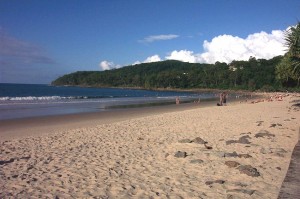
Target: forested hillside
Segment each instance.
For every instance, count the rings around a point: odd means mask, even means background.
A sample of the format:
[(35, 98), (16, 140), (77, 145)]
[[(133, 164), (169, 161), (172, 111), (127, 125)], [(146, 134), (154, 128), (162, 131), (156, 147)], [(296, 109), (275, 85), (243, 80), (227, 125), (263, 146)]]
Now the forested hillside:
[(275, 90), (281, 90), (287, 88), (297, 88), (297, 81), (293, 79), (289, 79), (277, 78), (278, 74), (276, 68), (282, 60), (284, 56), (278, 56), (269, 60), (261, 59), (256, 59), (252, 57), (247, 61), (234, 61), (229, 64), (217, 62), (213, 64), (188, 63), (172, 60), (134, 65), (127, 66), (122, 68), (104, 71), (80, 71), (65, 75), (52, 82), (52, 85), (94, 86), (97, 87), (136, 87), (149, 89), (162, 88), (187, 89), (192, 88), (206, 88), (229, 89), (260, 90), (272, 91)]

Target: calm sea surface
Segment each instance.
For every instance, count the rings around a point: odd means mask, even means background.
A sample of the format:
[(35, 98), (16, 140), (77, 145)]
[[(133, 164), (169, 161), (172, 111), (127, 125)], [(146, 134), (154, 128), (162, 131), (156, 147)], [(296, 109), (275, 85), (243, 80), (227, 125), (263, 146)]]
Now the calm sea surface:
[(39, 116), (54, 115), (88, 112), (109, 111), (118, 108), (142, 106), (166, 105), (168, 104), (175, 103), (175, 98), (178, 97), (183, 101), (190, 101), (198, 99), (209, 99), (215, 97), (215, 93), (211, 93), (207, 92), (203, 93), (166, 91), (155, 91), (128, 89), (106, 88), (92, 88), (70, 87), (65, 87), (45, 85), (29, 84), (2, 84), (0, 86), (0, 120), (7, 119), (33, 117)]

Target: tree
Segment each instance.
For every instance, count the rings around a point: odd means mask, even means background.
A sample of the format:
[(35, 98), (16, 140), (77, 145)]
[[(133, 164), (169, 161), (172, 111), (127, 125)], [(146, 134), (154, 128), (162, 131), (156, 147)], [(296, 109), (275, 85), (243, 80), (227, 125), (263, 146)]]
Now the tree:
[(285, 55), (283, 59), (281, 61), (276, 67), (276, 79), (277, 79), (281, 82), (281, 86), (282, 85), (288, 86), (287, 85), (289, 81), (293, 76), (293, 71), (291, 65), (290, 57), (287, 55)]
[(287, 31), (286, 32), (285, 38), (286, 42), (286, 46), (288, 47), (288, 53), (291, 59), (291, 63), (293, 68), (293, 74), (294, 72), (296, 76), (299, 76), (300, 70), (300, 23), (299, 21), (297, 25), (292, 27)]

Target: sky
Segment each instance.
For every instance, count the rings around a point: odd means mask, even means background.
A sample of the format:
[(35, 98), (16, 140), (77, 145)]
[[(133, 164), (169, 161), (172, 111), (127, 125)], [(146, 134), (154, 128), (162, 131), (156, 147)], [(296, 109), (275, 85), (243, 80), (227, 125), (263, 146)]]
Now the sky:
[(275, 56), (282, 55), (287, 51), (284, 45), (284, 33), (288, 27), (296, 24), (300, 19), (300, 0), (294, 0), (138, 0), (0, 0), (0, 83), (35, 83), (48, 84), (59, 76), (76, 71), (97, 71), (108, 70), (125, 66), (149, 62), (162, 61), (170, 59), (193, 63), (214, 63), (218, 61), (229, 63), (234, 60), (248, 60), (250, 56), (262, 59), (269, 59)]

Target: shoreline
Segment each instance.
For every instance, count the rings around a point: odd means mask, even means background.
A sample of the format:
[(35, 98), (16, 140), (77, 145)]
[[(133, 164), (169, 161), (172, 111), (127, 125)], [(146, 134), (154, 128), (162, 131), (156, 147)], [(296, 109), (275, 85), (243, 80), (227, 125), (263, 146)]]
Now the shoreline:
[[(67, 114), (63, 114), (40, 116), (27, 117), (23, 118), (4, 119), (0, 120), (0, 140), (5, 140), (30, 136), (35, 136), (53, 133), (57, 131), (68, 130), (92, 126), (102, 124), (112, 123), (135, 118), (150, 116), (158, 114), (195, 109), (199, 108), (212, 107), (216, 106), (218, 99), (205, 99), (198, 103), (196, 102), (182, 103), (178, 105), (174, 104), (153, 106), (145, 106), (137, 107), (129, 105), (127, 108), (110, 108), (104, 111), (92, 112), (84, 112)], [(229, 104), (233, 105), (246, 100), (242, 98), (229, 98)], [(252, 100), (263, 97), (258, 95), (250, 99)]]
[[(26, 198), (30, 197), (69, 198), (105, 197), (118, 198), (233, 198), (277, 198), (282, 183), (286, 175), (294, 146), (298, 140), (298, 131), (300, 124), (299, 108), (293, 106), (292, 100), (300, 101), (300, 96), (290, 96), (269, 101), (259, 99), (244, 103), (234, 102), (222, 107), (215, 106), (215, 102), (207, 106), (195, 104), (189, 104), (173, 105), (169, 107), (159, 107), (127, 110), (123, 112), (114, 112), (108, 117), (96, 115), (72, 115), (57, 117), (36, 118), (31, 121), (43, 128), (29, 126), (30, 120), (26, 125), (30, 133), (22, 136), (16, 134), (5, 141), (1, 139), (0, 180), (1, 198), (12, 197)], [(10, 127), (16, 125), (19, 121), (13, 120)], [(21, 124), (20, 127), (14, 127), (17, 133), (17, 128), (22, 129)], [(62, 126), (56, 126), (60, 121)]]
[(170, 105), (154, 106), (134, 108), (112, 109), (107, 111), (91, 112), (86, 112), (70, 114), (54, 115), (35, 117), (24, 118), (8, 119), (0, 120), (0, 140), (5, 140), (30, 136), (37, 136), (41, 135), (48, 134), (58, 131), (67, 130), (86, 127), (117, 122), (130, 119), (149, 116), (159, 114), (180, 111), (188, 110), (198, 108), (202, 108), (210, 106), (215, 106), (216, 102), (214, 101), (206, 101), (199, 104), (195, 103), (185, 103), (178, 105), (174, 104)]

